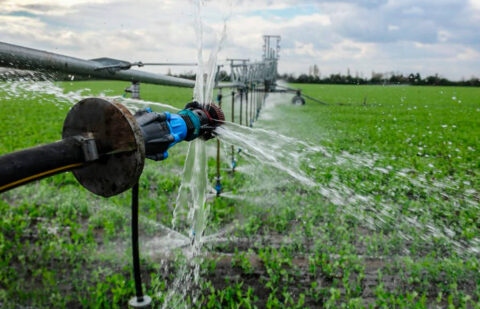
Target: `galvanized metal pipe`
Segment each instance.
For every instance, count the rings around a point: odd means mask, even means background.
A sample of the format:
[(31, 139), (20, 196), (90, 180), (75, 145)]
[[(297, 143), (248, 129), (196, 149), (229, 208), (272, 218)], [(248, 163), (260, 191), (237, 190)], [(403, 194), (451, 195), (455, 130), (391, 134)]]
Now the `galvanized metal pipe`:
[(168, 85), (184, 87), (194, 87), (195, 81), (141, 71), (135, 70), (121, 70), (117, 71), (111, 70), (98, 70), (105, 66), (100, 62), (89, 60), (85, 60), (44, 51), (24, 47), (6, 43), (0, 42), (0, 64), (3, 66), (31, 70), (43, 70), (61, 72), (69, 74), (75, 74), (107, 79), (113, 80), (134, 81), (155, 84)]
[[(127, 70), (109, 69), (105, 69), (105, 63), (91, 60), (86, 60), (54, 53), (20, 46), (6, 43), (0, 41), (0, 66), (9, 67), (18, 69), (48, 71), (59, 72), (68, 74), (85, 76), (93, 78), (147, 83), (152, 84), (167, 85), (193, 88), (195, 85), (195, 81), (161, 74), (129, 69)], [(236, 87), (240, 85), (237, 83), (220, 83), (216, 88)]]

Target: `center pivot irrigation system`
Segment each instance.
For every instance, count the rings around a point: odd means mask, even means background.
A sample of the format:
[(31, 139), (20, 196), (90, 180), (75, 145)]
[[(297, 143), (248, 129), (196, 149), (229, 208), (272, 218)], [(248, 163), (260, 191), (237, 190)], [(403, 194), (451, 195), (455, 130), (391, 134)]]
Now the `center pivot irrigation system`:
[[(157, 161), (166, 159), (170, 147), (182, 141), (189, 141), (199, 138), (207, 140), (215, 137), (215, 129), (226, 120), (221, 108), (222, 100), (222, 88), (231, 88), (231, 121), (251, 126), (258, 117), (268, 92), (298, 91), (292, 102), (305, 103), (298, 90), (278, 86), (276, 82), (280, 45), (280, 36), (265, 35), (262, 60), (257, 62), (251, 62), (247, 59), (228, 59), (231, 71), (231, 82), (223, 82), (219, 80), (221, 65), (216, 71), (217, 105), (210, 102), (190, 102), (177, 114), (167, 112), (159, 113), (146, 109), (133, 114), (122, 104), (99, 98), (87, 98), (74, 105), (65, 118), (61, 141), (38, 146), (0, 156), (0, 193), (4, 192), (32, 181), (70, 170), (79, 183), (94, 194), (109, 198), (132, 188), (132, 251), (136, 296), (128, 303), (133, 307), (145, 307), (151, 303), (151, 298), (143, 294), (141, 282), (138, 237), (138, 182), (143, 170), (145, 158)], [(134, 63), (108, 58), (85, 60), (0, 42), (0, 66), (36, 71), (80, 75), (87, 78), (129, 81), (132, 85), (125, 90), (134, 98), (140, 99), (140, 83), (145, 83), (186, 87), (195, 87), (195, 81), (130, 69), (134, 66), (157, 65), (196, 65), (191, 63)], [(217, 138), (217, 169), (216, 186), (217, 196), (221, 195), (220, 160), (220, 143)], [(232, 145), (232, 174), (236, 168), (235, 151)], [(239, 116), (235, 117), (235, 98), (239, 99)]]

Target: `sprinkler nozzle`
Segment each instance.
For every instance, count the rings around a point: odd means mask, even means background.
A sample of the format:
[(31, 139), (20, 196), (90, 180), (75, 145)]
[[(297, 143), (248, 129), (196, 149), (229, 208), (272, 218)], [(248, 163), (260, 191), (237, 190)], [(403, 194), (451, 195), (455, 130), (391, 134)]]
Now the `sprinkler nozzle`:
[(292, 99), (292, 104), (299, 105), (305, 105), (305, 99), (303, 98), (300, 90), (296, 90), (296, 94)]
[(204, 140), (208, 140), (214, 137), (214, 132), (215, 128), (221, 125), (225, 121), (225, 117), (222, 110), (218, 105), (212, 104), (201, 105), (199, 102), (194, 101), (187, 104), (184, 109), (178, 114), (185, 115), (195, 115), (197, 119), (191, 118), (193, 125), (190, 126), (191, 130), (189, 136), (187, 136), (186, 140), (189, 141), (199, 137), (203, 138)]
[(195, 101), (187, 104), (184, 109), (177, 114), (173, 114), (168, 112), (159, 113), (143, 110), (135, 114), (135, 118), (141, 129), (145, 145), (146, 157), (155, 161), (167, 159), (168, 155), (168, 149), (177, 143), (184, 140), (189, 141), (193, 140), (199, 137), (205, 140), (213, 138), (215, 128), (219, 126), (226, 120), (221, 108), (214, 104), (210, 104), (202, 105)]

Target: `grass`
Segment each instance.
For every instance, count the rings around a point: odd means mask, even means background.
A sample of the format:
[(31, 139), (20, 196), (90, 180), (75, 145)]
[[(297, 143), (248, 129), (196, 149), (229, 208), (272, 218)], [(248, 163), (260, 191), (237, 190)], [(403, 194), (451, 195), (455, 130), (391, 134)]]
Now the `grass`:
[[(304, 152), (301, 170), (318, 185), (306, 186), (241, 154), (238, 167), (253, 167), (249, 173), (222, 174), (224, 190), (245, 199), (218, 198), (212, 201), (208, 234), (234, 226), (224, 240), (212, 243), (202, 264), (201, 281), (193, 288), (199, 292), (194, 306), (212, 308), (317, 308), (465, 307), (479, 307), (480, 287), (478, 240), (480, 236), (479, 206), (480, 198), (480, 89), (455, 87), (407, 87), (302, 85), (303, 92), (332, 104), (324, 106), (308, 101), (303, 107), (283, 104), (265, 110), (256, 125), (322, 147), (323, 152)], [(68, 172), (2, 194), (0, 201), (0, 304), (7, 308), (16, 306), (57, 307), (125, 307), (134, 290), (130, 266), (129, 229), (129, 192), (104, 200), (85, 191)], [(44, 93), (16, 97), (0, 86), (0, 154), (59, 139), (63, 120), (71, 104)], [(140, 181), (141, 233), (145, 242), (159, 234), (156, 222), (169, 226), (186, 150), (185, 144), (171, 148), (169, 159), (162, 162), (148, 162)], [(184, 259), (167, 260), (143, 251), (145, 287), (157, 307), (164, 302), (172, 282), (186, 264)], [(182, 107), (191, 97), (191, 89), (142, 85), (142, 98)], [(58, 83), (65, 92), (88, 88), (91, 94), (120, 95), (128, 83), (96, 81)], [(172, 297), (187, 306), (193, 306), (193, 297), (183, 297), (178, 292)], [(214, 183), (214, 158), (209, 160), (209, 180)], [(223, 167), (228, 168), (229, 161), (224, 154)], [(224, 101), (228, 113), (230, 99)]]

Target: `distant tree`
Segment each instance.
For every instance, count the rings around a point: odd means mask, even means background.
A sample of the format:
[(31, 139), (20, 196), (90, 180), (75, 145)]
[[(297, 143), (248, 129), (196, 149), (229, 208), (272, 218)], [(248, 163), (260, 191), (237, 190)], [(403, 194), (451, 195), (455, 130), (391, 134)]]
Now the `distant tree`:
[(420, 85), (423, 84), (423, 81), (421, 77), (420, 73), (417, 72), (415, 75), (414, 84)]
[(296, 77), (292, 74), (285, 74), (278, 76), (288, 82), (295, 83), (333, 84), (392, 84), (429, 85), (436, 86), (434, 85), (451, 86), (455, 85), (460, 86), (473, 86), (480, 87), (480, 81), (478, 77), (473, 76), (468, 80), (463, 79), (462, 81), (451, 81), (436, 74), (432, 76), (427, 76), (424, 80), (419, 73), (411, 73), (405, 76), (401, 73), (390, 72), (384, 73), (379, 73), (372, 71), (371, 79), (364, 78), (362, 73), (355, 72), (355, 78), (348, 74), (348, 70), (346, 75), (342, 75), (341, 73), (331, 74), (327, 77), (321, 78), (319, 73), (315, 74), (318, 69), (318, 66), (314, 65), (310, 67), (312, 74), (302, 74)]
[(383, 79), (383, 75), (382, 73), (378, 73), (372, 72), (372, 76), (370, 80), (370, 82), (376, 84), (381, 83)]

